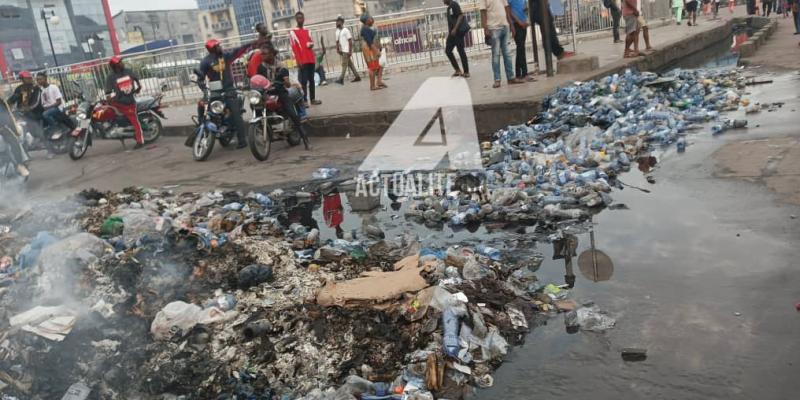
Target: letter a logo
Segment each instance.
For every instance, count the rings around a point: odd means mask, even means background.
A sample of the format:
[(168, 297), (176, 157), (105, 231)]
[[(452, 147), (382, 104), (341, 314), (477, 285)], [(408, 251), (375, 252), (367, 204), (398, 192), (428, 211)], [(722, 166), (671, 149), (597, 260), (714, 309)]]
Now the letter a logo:
[(439, 77), (426, 79), (372, 151), (359, 167), (359, 171), (370, 172), (377, 170), (381, 172), (451, 170), (477, 170), (482, 169), (478, 137), (469, 87), (465, 80)]

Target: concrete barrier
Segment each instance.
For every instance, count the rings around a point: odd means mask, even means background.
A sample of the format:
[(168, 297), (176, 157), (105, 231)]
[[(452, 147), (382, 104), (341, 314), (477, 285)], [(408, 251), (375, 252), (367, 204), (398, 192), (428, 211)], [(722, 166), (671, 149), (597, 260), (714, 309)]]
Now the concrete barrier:
[(751, 40), (747, 40), (746, 42), (739, 46), (739, 55), (741, 58), (745, 58), (753, 56), (755, 54), (756, 48), (755, 43)]
[(599, 58), (596, 56), (577, 54), (574, 56), (558, 61), (557, 66), (557, 74), (570, 74), (591, 72), (599, 68)]

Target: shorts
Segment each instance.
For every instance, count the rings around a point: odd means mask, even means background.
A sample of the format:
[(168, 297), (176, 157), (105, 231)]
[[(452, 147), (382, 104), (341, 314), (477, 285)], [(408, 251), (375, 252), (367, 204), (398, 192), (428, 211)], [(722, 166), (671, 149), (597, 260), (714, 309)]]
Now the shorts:
[(698, 7), (698, 2), (695, 0), (686, 3), (686, 11), (689, 12), (696, 12)]
[(638, 31), (639, 27), (638, 17), (633, 15), (629, 15), (624, 17), (625, 25), (625, 33), (627, 34), (631, 34), (637, 31)]

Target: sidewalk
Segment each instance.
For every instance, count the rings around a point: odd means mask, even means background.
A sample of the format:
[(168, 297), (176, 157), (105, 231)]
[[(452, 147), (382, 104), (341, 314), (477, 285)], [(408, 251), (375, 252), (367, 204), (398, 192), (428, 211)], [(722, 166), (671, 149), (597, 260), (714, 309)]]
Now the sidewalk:
[[(420, 70), (407, 71), (387, 74), (385, 78), (388, 89), (370, 92), (368, 78), (364, 78), (360, 83), (347, 83), (343, 86), (333, 83), (333, 79), (329, 80), (329, 85), (316, 88), (317, 98), (323, 101), (322, 105), (310, 108), (312, 126), (316, 129), (332, 123), (327, 119), (337, 119), (336, 126), (342, 136), (348, 133), (359, 136), (359, 121), (343, 122), (342, 118), (352, 118), (357, 115), (372, 114), (372, 118), (391, 119), (402, 109), (423, 82), (429, 77), (449, 77), (453, 69), (447, 64)], [(490, 59), (478, 57), (470, 64), (471, 76), (468, 80), (473, 102), (476, 108), (487, 107), (493, 108), (514, 106), (521, 102), (527, 109), (556, 88), (574, 80), (590, 79), (590, 74), (558, 74), (550, 78), (544, 75), (544, 56), (540, 47), (541, 74), (536, 76), (537, 82), (507, 87), (505, 75), (502, 88), (494, 89)], [(746, 16), (745, 6), (738, 6), (732, 15), (726, 9), (721, 10), (719, 19), (713, 20), (700, 16), (698, 26), (677, 25), (671, 24), (650, 29), (651, 43), (657, 51), (650, 58), (678, 59), (664, 53), (667, 47), (694, 37), (698, 37), (724, 25), (734, 17)], [(615, 65), (623, 66), (642, 61), (641, 59), (622, 59), (624, 44), (614, 44), (611, 37), (598, 37), (578, 43), (578, 54), (599, 57), (600, 71)], [(169, 119), (165, 126), (191, 125), (190, 116), (197, 112), (194, 105), (167, 108), (166, 112)], [(533, 110), (516, 110), (520, 115), (529, 116)], [(651, 21), (652, 25), (659, 26), (659, 21)], [(564, 48), (571, 51), (571, 44)], [(347, 126), (351, 126), (350, 130), (342, 130)], [(553, 65), (557, 69), (557, 59)], [(643, 39), (640, 47), (644, 49)]]

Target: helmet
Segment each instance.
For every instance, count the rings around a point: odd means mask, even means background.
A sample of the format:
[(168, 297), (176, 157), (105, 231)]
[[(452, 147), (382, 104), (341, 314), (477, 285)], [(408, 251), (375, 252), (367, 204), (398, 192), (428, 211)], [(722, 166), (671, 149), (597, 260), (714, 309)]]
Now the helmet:
[(210, 52), (216, 47), (220, 44), (220, 41), (216, 39), (209, 39), (205, 44), (205, 48)]
[(109, 59), (109, 65), (113, 67), (116, 66), (120, 65), (122, 62), (122, 57), (118, 56), (114, 56)]
[(252, 76), (250, 79), (250, 87), (254, 89), (265, 89), (270, 86), (270, 82), (266, 77), (257, 74), (257, 75)]
[(31, 78), (32, 76), (30, 72), (26, 70), (25, 71), (21, 71), (19, 74), (19, 78), (21, 79), (26, 78)]

